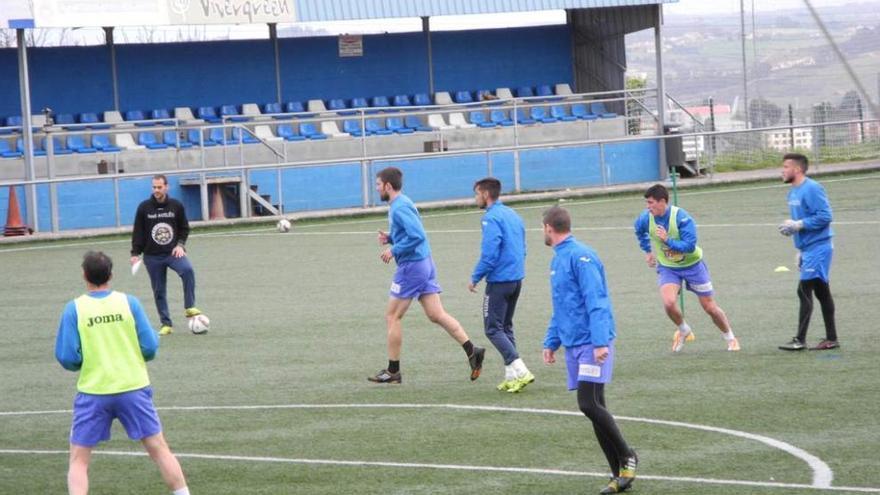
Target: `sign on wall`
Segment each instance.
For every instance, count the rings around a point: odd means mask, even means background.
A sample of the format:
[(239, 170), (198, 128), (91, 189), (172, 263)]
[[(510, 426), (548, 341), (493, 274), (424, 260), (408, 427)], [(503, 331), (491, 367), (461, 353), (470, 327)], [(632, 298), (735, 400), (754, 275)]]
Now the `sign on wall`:
[(35, 27), (125, 26), (222, 24), (289, 23), (296, 21), (292, 0), (87, 0), (33, 0), (33, 17)]
[(338, 42), (339, 48), (339, 57), (359, 57), (363, 56), (363, 37), (360, 35), (341, 35)]

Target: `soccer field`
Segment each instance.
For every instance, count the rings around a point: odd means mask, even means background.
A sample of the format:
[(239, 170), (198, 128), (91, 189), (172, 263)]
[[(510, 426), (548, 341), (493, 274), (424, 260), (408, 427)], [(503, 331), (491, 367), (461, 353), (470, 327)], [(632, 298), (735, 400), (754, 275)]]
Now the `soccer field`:
[[(482, 332), (481, 298), (465, 289), (480, 246), (480, 211), (475, 208), (423, 212), (447, 310), (459, 319), (475, 343), (489, 347), (482, 377), (471, 383), (465, 353), (414, 305), (404, 320), (403, 385), (372, 385), (364, 379), (386, 365), (384, 311), (393, 265), (381, 264), (375, 231), (388, 228), (386, 217), (295, 223), (291, 234), (278, 234), (272, 226), (194, 231), (187, 246), (197, 275), (198, 305), (213, 321), (209, 334), (199, 337), (186, 331), (179, 278), (169, 273), (169, 299), (177, 327), (148, 366), (167, 439), (179, 457), (193, 494), (595, 494), (605, 484), (607, 467), (588, 421), (577, 409), (575, 394), (565, 391), (564, 365), (543, 366), (540, 348), (550, 313), (547, 270), (553, 251), (542, 243), (541, 212), (552, 203), (513, 204), (528, 226), (527, 274), (515, 321), (519, 351), (538, 379), (520, 394), (497, 392), (494, 386), (503, 379), (503, 363)], [(728, 314), (743, 350), (728, 354), (722, 339), (691, 293), (685, 297), (685, 312), (698, 338), (675, 356), (669, 350), (674, 329), (661, 308), (654, 272), (646, 266), (631, 227), (645, 203), (639, 193), (568, 200), (577, 238), (594, 247), (605, 263), (618, 331), (615, 377), (607, 392), (608, 406), (641, 459), (633, 494), (786, 494), (842, 491), (880, 493), (880, 246), (880, 173), (822, 178), (834, 210), (835, 250), (831, 278), (842, 350), (788, 354), (775, 348), (795, 335), (797, 319), (795, 248), (775, 228), (787, 216), (786, 185), (774, 182), (690, 190), (679, 194), (679, 204), (694, 215), (719, 304)], [(128, 237), (0, 247), (2, 322), (0, 339), (0, 493), (66, 493), (67, 443), (76, 375), (62, 369), (53, 359), (55, 333), (63, 304), (84, 291), (79, 264), (86, 249), (104, 249), (117, 263), (114, 288), (139, 296), (155, 326), (158, 322), (145, 270), (133, 278), (128, 271)], [(90, 471), (92, 494), (167, 493), (156, 468), (116, 424), (111, 441), (97, 448)], [(817, 302), (808, 339), (813, 344), (825, 334)]]

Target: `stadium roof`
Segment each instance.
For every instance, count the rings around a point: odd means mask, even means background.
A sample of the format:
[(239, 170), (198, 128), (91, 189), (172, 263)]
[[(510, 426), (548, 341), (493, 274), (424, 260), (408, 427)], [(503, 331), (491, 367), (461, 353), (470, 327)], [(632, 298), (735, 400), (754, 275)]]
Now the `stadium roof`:
[(248, 24), (310, 22), (481, 14), (653, 5), (677, 2), (678, 0), (255, 0), (127, 0), (123, 1), (93, 0), (0, 0), (0, 26), (14, 28), (132, 26), (200, 24)]

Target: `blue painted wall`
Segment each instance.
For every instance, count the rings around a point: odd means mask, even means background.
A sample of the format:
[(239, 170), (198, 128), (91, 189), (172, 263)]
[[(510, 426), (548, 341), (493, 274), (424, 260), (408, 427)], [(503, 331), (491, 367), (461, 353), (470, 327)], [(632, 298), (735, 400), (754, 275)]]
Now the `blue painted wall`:
[(156, 108), (215, 106), (253, 102), (260, 103), (275, 100), (274, 56), (269, 40), (250, 40), (195, 43), (117, 45), (117, 54), (121, 111), (137, 109), (148, 110)]
[(565, 25), (523, 28), (470, 31), (456, 31), (432, 33), (432, 45), (434, 53), (434, 67), (435, 89), (439, 91), (449, 91), (487, 89), (493, 90), (498, 87), (536, 86), (540, 84), (573, 83), (570, 29)]
[(427, 49), (424, 36), (420, 32), (388, 35), (367, 35), (363, 37), (363, 57), (338, 57), (338, 37), (300, 38), (279, 39), (282, 83), (282, 97), (284, 101), (339, 98), (348, 99), (355, 97), (392, 96), (398, 94), (411, 94), (428, 91)]
[[(38, 114), (43, 107), (51, 107), (55, 113), (78, 113), (92, 111), (102, 111), (113, 107), (112, 81), (109, 50), (104, 46), (29, 48), (28, 57), (32, 113)], [(0, 54), (0, 117), (21, 114), (17, 52), (13, 49), (1, 49)]]

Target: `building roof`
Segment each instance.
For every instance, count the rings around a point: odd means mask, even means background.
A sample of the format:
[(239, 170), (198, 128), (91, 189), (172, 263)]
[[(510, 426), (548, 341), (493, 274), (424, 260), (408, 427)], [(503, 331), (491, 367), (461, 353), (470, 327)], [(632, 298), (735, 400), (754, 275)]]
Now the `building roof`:
[(0, 26), (13, 28), (111, 26), (140, 26), (194, 24), (252, 24), (359, 20), (525, 12), (571, 9), (584, 9), (654, 5), (677, 2), (679, 0), (142, 0), (113, 3), (114, 9), (108, 11), (105, 0), (79, 0), (72, 2), (65, 0), (0, 0)]

